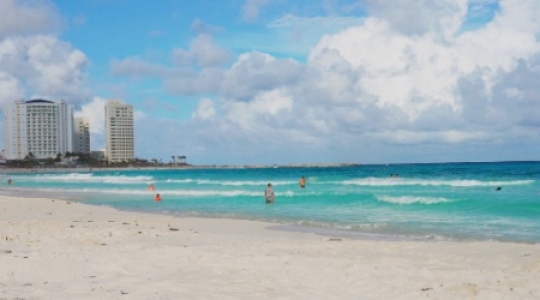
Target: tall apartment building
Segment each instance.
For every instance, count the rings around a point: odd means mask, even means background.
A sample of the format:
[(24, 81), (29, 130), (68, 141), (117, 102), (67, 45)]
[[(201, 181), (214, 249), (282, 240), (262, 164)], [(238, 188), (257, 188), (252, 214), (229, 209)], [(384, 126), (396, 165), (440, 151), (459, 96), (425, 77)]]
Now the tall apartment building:
[(105, 107), (105, 121), (106, 143), (106, 150), (105, 155), (107, 158), (108, 162), (116, 162), (131, 161), (135, 158), (134, 151), (134, 131), (133, 106), (125, 104), (121, 101), (115, 100), (109, 100)]
[(88, 118), (79, 117), (74, 119), (74, 132), (73, 141), (74, 143), (73, 148), (73, 152), (78, 153), (90, 154), (90, 126)]
[(73, 152), (73, 106), (67, 104), (63, 101), (56, 102), (40, 99), (25, 101), (20, 100), (8, 105), (4, 111), (4, 138), (5, 158), (9, 160), (18, 159), (23, 159), (31, 153), (36, 159), (54, 158), (59, 154), (63, 155), (67, 152)]

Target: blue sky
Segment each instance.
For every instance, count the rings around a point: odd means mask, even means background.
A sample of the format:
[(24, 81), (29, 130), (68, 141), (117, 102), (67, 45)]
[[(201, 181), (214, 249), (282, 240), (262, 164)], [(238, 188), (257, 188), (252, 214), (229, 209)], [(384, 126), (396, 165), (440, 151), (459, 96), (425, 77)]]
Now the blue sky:
[(535, 0), (446, 0), (437, 1), (347, 0), (300, 1), (282, 0), (260, 0), (202, 1), (172, 0), (153, 1), (133, 0), (40, 1), (4, 0), (0, 4), (4, 16), (0, 21), (0, 102), (2, 106), (15, 100), (42, 97), (53, 100), (65, 99), (75, 105), (77, 114), (91, 118), (92, 150), (103, 149), (103, 105), (107, 99), (120, 99), (135, 106), (136, 114), (136, 157), (169, 160), (171, 155), (186, 155), (191, 164), (268, 164), (324, 162), (389, 163), (467, 161), (539, 160), (540, 88), (536, 83), (540, 69), (540, 3)]

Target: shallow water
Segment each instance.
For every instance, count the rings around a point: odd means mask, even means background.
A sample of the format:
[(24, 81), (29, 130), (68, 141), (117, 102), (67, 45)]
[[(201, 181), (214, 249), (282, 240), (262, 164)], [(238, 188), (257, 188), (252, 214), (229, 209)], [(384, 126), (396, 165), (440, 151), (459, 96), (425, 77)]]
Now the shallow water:
[[(3, 177), (13, 179), (13, 185), (2, 184), (1, 193), (30, 196), (63, 197), (90, 204), (107, 205), (120, 209), (180, 215), (250, 219), (283, 223), (286, 227), (316, 232), (339, 230), (343, 235), (370, 235), (419, 239), (495, 240), (540, 243), (540, 162), (505, 162), (501, 163), (468, 163), (369, 165), (348, 167), (213, 169), (117, 170), (70, 173), (12, 174)], [(265, 206), (263, 196), (267, 182), (273, 183), (277, 203)], [(307, 177), (307, 186), (302, 190), (297, 182), (301, 176)], [(164, 197), (160, 204), (153, 201), (156, 192)], [(156, 191), (147, 191), (148, 184), (155, 184)]]

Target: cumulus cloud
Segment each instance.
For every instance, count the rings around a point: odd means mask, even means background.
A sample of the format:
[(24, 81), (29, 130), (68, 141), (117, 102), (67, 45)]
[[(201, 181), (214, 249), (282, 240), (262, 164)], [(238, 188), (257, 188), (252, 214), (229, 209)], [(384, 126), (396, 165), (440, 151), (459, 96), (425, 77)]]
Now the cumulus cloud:
[(278, 90), (273, 91), (259, 93), (252, 101), (246, 102), (231, 102), (224, 105), (226, 112), (226, 117), (229, 121), (238, 124), (243, 130), (250, 130), (257, 126), (253, 126), (258, 123), (264, 124), (264, 120), (266, 119), (273, 123), (282, 118), (279, 114), (291, 112), (294, 101), (286, 94), (282, 91)]
[[(374, 159), (400, 160), (404, 157), (390, 152), (385, 146), (398, 146), (402, 152), (429, 153), (437, 160), (451, 159), (464, 152), (458, 147), (475, 149), (505, 145), (506, 141), (538, 141), (540, 90), (535, 82), (540, 72), (540, 18), (540, 2), (533, 0), (500, 0), (498, 10), (492, 20), (473, 30), (463, 30), (472, 5), (494, 4), (491, 0), (469, 2), (462, 0), (424, 1), (374, 1), (365, 1), (371, 13), (362, 23), (323, 37), (314, 45), (305, 63), (260, 52), (241, 53), (230, 66), (222, 65), (209, 68), (192, 68), (184, 72), (162, 77), (166, 90), (179, 95), (213, 95), (216, 102), (206, 99), (200, 101), (191, 121), (178, 125), (192, 130), (194, 138), (187, 137), (185, 142), (205, 154), (219, 146), (238, 151), (238, 145), (249, 146), (271, 156), (274, 150), (289, 153), (290, 145), (307, 151), (324, 153), (326, 159), (354, 156), (368, 151)], [(256, 146), (260, 134), (273, 142), (271, 146)], [(479, 159), (483, 152), (478, 150), (478, 156), (470, 159)], [(496, 159), (493, 155), (482, 159)]]
[(105, 149), (104, 142), (104, 133), (105, 121), (104, 116), (105, 106), (107, 99), (102, 98), (98, 97), (94, 97), (91, 102), (85, 104), (81, 106), (79, 110), (74, 112), (75, 117), (83, 117), (89, 119), (90, 133), (91, 149)]
[(173, 52), (173, 57), (176, 62), (182, 65), (187, 65), (194, 62), (201, 67), (213, 67), (222, 65), (228, 61), (229, 54), (214, 43), (211, 36), (207, 34), (199, 34), (191, 43), (189, 49), (186, 50), (182, 49), (175, 49)]
[(258, 17), (261, 7), (262, 7), (270, 2), (270, 0), (246, 0), (246, 1), (242, 9), (242, 18), (246, 21), (255, 21)]
[(237, 60), (232, 66), (224, 75), (224, 79), (220, 88), (220, 92), (227, 97), (235, 99), (252, 99), (257, 93), (280, 88), (287, 85), (293, 85), (297, 84), (303, 75), (302, 67), (296, 61), (289, 59), (277, 59), (270, 55), (258, 52), (251, 52), (240, 55)]
[(213, 119), (216, 115), (216, 113), (214, 103), (211, 99), (206, 98), (202, 98), (199, 102), (198, 106), (196, 110), (191, 116), (195, 119), (204, 120), (208, 120)]
[[(222, 66), (229, 62), (230, 56), (229, 52), (215, 44), (211, 35), (207, 34), (198, 34), (191, 42), (189, 48), (185, 49), (181, 48), (176, 48), (171, 51), (171, 66), (165, 66), (161, 64), (152, 63), (145, 59), (137, 56), (129, 57), (122, 59), (116, 59), (110, 62), (110, 70), (115, 75), (128, 76), (137, 79), (148, 77), (166, 78), (174, 81), (171, 88), (181, 91), (186, 90), (187, 94), (192, 89), (198, 91), (197, 87), (192, 87), (189, 83), (190, 79), (194, 76), (193, 69), (202, 70), (203, 75), (198, 77), (210, 76), (219, 70), (216, 68)], [(179, 82), (184, 78), (186, 82)], [(178, 88), (174, 87), (178, 84)]]
[[(500, 74), (514, 71), (519, 60), (527, 60), (539, 50), (539, 45), (535, 38), (539, 24), (534, 25), (528, 22), (513, 23), (509, 20), (516, 20), (531, 13), (509, 7), (491, 23), (479, 30), (458, 35), (454, 32), (453, 41), (442, 41), (432, 34), (417, 35), (407, 35), (393, 29), (386, 19), (372, 17), (362, 26), (350, 28), (338, 34), (323, 38), (311, 54), (310, 61), (317, 62), (330, 49), (335, 50), (357, 70), (359, 79), (356, 83), (365, 91), (377, 98), (377, 103), (380, 107), (387, 106), (397, 106), (409, 116), (410, 120), (414, 120), (432, 106), (449, 105), (454, 113), (462, 110), (464, 102), (475, 100), (456, 93), (459, 82), (468, 78), (478, 78), (482, 81), (478, 87), (489, 95)], [(533, 30), (523, 30), (530, 25)], [(498, 41), (497, 45), (493, 44), (494, 39)]]
[(89, 119), (91, 125), (90, 132), (94, 134), (103, 134), (104, 130), (105, 122), (104, 115), (107, 99), (102, 98), (98, 97), (94, 97), (91, 102), (85, 104), (80, 107), (80, 109), (75, 112), (75, 117), (84, 117)]
[(217, 93), (222, 96), (232, 99), (248, 100), (255, 96), (261, 91), (270, 90), (281, 87), (285, 85), (294, 85), (302, 78), (304, 70), (302, 66), (297, 62), (291, 59), (278, 59), (268, 54), (257, 52), (248, 52), (240, 55), (234, 63), (229, 69), (215, 68), (208, 68), (200, 70), (191, 70), (187, 71), (182, 68), (182, 74), (178, 73), (174, 76), (166, 77), (164, 86), (169, 92), (187, 95), (210, 93)]
[(2, 106), (5, 104), (24, 97), (25, 92), (23, 87), (19, 81), (8, 73), (1, 71), (0, 74), (0, 103)]
[(467, 13), (467, 0), (446, 0), (432, 1), (428, 0), (410, 1), (374, 0), (365, 0), (364, 2), (370, 13), (374, 18), (386, 20), (393, 30), (408, 35), (422, 35), (428, 33), (439, 36), (446, 39), (451, 39), (455, 33), (460, 28)]
[(0, 73), (4, 74), (0, 90), (0, 103), (16, 100), (12, 97), (42, 97), (55, 99), (63, 98), (77, 103), (89, 95), (85, 87), (86, 74), (85, 69), (88, 62), (86, 56), (80, 51), (72, 48), (70, 44), (60, 41), (56, 37), (48, 35), (38, 35), (34, 36), (26, 36), (8, 37), (0, 40)]
[(0, 1), (0, 11), (2, 12), (2, 16), (0, 19), (0, 38), (13, 35), (30, 34), (46, 34), (56, 32), (61, 28), (62, 19), (50, 1), (31, 1), (9, 0)]
[(0, 3), (0, 10), (2, 14), (0, 21), (0, 106), (18, 99), (41, 97), (54, 100), (62, 99), (74, 103), (80, 103), (90, 96), (86, 87), (86, 68), (88, 61), (85, 54), (55, 36), (63, 20), (57, 12), (51, 1), (23, 1), (7, 0)]

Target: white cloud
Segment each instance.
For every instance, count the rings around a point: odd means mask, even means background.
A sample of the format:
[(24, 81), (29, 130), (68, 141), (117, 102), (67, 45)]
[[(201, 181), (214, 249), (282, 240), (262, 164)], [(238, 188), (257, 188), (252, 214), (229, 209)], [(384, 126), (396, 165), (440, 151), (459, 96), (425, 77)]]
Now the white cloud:
[[(373, 14), (362, 23), (323, 37), (313, 48), (306, 63), (258, 52), (241, 53), (230, 67), (180, 69), (177, 65), (170, 68), (176, 71), (163, 75), (164, 87), (173, 94), (186, 95), (212, 96), (217, 102), (206, 99), (201, 100), (190, 121), (173, 125), (191, 134), (182, 136), (182, 141), (194, 155), (207, 156), (214, 152), (234, 156), (236, 152), (249, 151), (242, 158), (248, 159), (255, 152), (279, 160), (279, 154), (288, 153), (283, 159), (294, 161), (296, 150), (303, 150), (328, 160), (361, 159), (358, 153), (367, 153), (372, 160), (398, 161), (408, 155), (416, 155), (416, 160), (459, 160), (466, 147), (473, 154), (466, 159), (477, 160), (497, 159), (498, 155), (482, 156), (483, 151), (505, 144), (509, 148), (539, 141), (540, 89), (536, 81), (540, 72), (540, 45), (538, 38), (540, 31), (540, 2), (532, 0), (500, 0), (498, 12), (492, 20), (477, 29), (461, 32), (461, 27), (467, 17), (468, 1), (460, 0), (394, 2), (396, 1), (368, 1)], [(260, 144), (260, 136), (266, 141)]]
[(105, 147), (104, 141), (105, 111), (105, 105), (108, 100), (98, 97), (94, 97), (91, 102), (85, 104), (81, 106), (80, 110), (74, 112), (75, 117), (84, 117), (89, 119), (90, 132), (91, 136), (90, 138), (92, 150), (104, 149)]
[(198, 34), (207, 35), (213, 35), (221, 32), (223, 29), (217, 26), (212, 25), (204, 23), (204, 22), (199, 19), (197, 19), (193, 21), (191, 25), (191, 29)]
[(523, 92), (515, 88), (508, 88), (504, 90), (505, 95), (509, 98), (523, 98), (524, 94)]
[(173, 52), (174, 60), (181, 65), (189, 65), (195, 62), (202, 67), (213, 67), (222, 65), (227, 62), (229, 58), (229, 54), (214, 43), (211, 36), (207, 34), (200, 34), (192, 41), (188, 50), (180, 49), (175, 49)]
[[(532, 22), (520, 22), (516, 24), (513, 20), (522, 18), (532, 14), (523, 7), (519, 10), (514, 8), (505, 10), (490, 24), (479, 30), (458, 35), (451, 40), (442, 41), (432, 34), (433, 28), (424, 35), (407, 35), (395, 30), (385, 19), (369, 18), (363, 26), (350, 28), (335, 35), (323, 38), (313, 51), (309, 61), (316, 63), (329, 48), (335, 50), (358, 70), (358, 83), (363, 90), (377, 98), (379, 106), (396, 106), (403, 110), (413, 121), (430, 107), (435, 105), (449, 105), (455, 113), (462, 108), (462, 101), (469, 101), (456, 93), (459, 81), (476, 72), (483, 82), (485, 92), (489, 94), (500, 73), (514, 71), (519, 60), (526, 60), (539, 51), (539, 43), (534, 39), (539, 25)], [(492, 43), (497, 39), (497, 45)]]
[(286, 85), (295, 85), (304, 75), (303, 67), (296, 61), (289, 59), (277, 59), (270, 55), (258, 52), (245, 53), (240, 55), (230, 69), (207, 68), (199, 71), (195, 70), (187, 71), (184, 69), (178, 69), (174, 76), (165, 77), (164, 88), (173, 93), (184, 94), (194, 94), (217, 93), (226, 98), (242, 100), (249, 100), (261, 91), (270, 90)]
[(455, 33), (459, 30), (467, 12), (467, 0), (441, 0), (437, 1), (425, 0), (410, 0), (404, 1), (382, 0), (364, 0), (365, 4), (374, 18), (386, 20), (394, 31), (408, 35), (423, 35), (427, 33), (445, 39), (451, 39)]
[(8, 73), (0, 71), (0, 105), (2, 106), (15, 100), (22, 99), (24, 98), (24, 89), (21, 85), (19, 81)]
[(41, 1), (2, 0), (0, 3), (0, 11), (2, 15), (0, 19), (0, 38), (11, 35), (30, 34), (39, 34), (57, 32), (60, 28), (63, 21), (50, 1), (47, 0)]
[[(88, 96), (88, 92), (85, 88), (86, 73), (85, 68), (88, 62), (86, 56), (78, 50), (72, 48), (70, 44), (63, 42), (52, 36), (37, 35), (24, 37), (8, 37), (0, 40), (0, 71), (10, 77), (13, 85), (17, 85), (19, 97), (42, 97), (54, 99), (63, 98), (70, 101), (78, 102)], [(12, 96), (8, 90), (0, 89), (0, 102), (13, 101)], [(24, 93), (20, 94), (21, 89), (24, 89)]]
[[(125, 75), (138, 79), (148, 77), (173, 78), (176, 82), (176, 79), (184, 79), (189, 80), (194, 75), (190, 68), (203, 68), (203, 72), (213, 72), (215, 68), (223, 65), (229, 61), (229, 53), (215, 44), (211, 36), (206, 34), (199, 34), (190, 44), (188, 49), (177, 48), (172, 50), (171, 59), (173, 63), (172, 66), (163, 66), (163, 65), (149, 62), (143, 58), (135, 56), (126, 58), (121, 60), (114, 60), (110, 62), (110, 66), (111, 72), (115, 75)], [(182, 83), (178, 83), (181, 85), (178, 89), (182, 91)], [(191, 89), (187, 86), (186, 89)]]
[(81, 106), (80, 110), (76, 111), (75, 114), (76, 117), (84, 117), (90, 119), (90, 132), (93, 134), (103, 134), (104, 130), (105, 121), (104, 117), (105, 111), (105, 107), (107, 99), (102, 98), (98, 97), (94, 97), (91, 102), (85, 104)]
[(212, 119), (216, 116), (216, 112), (215, 108), (214, 103), (211, 99), (204, 98), (199, 101), (199, 102), (198, 106), (196, 110), (191, 116), (195, 119), (204, 120), (208, 120)]
[(2, 15), (0, 19), (0, 106), (19, 100), (38, 98), (54, 100), (64, 99), (69, 103), (78, 104), (89, 98), (89, 92), (86, 88), (86, 67), (89, 62), (83, 53), (55, 36), (61, 28), (64, 21), (59, 14), (51, 1), (0, 0), (0, 10)]
[(0, 81), (0, 105), (21, 98), (27, 98), (41, 97), (56, 100), (62, 98), (76, 103), (84, 100), (89, 94), (85, 87), (86, 75), (85, 69), (88, 63), (86, 56), (80, 51), (74, 48), (68, 43), (62, 41), (53, 35), (60, 29), (63, 20), (51, 1), (25, 1), (7, 0), (0, 2), (0, 10), (2, 14), (0, 21), (0, 74), (2, 74)]
[(135, 122), (139, 120), (145, 119), (146, 115), (144, 112), (136, 109), (134, 109), (134, 120)]
[(301, 17), (290, 14), (287, 14), (283, 16), (270, 22), (268, 25), (269, 28), (284, 28), (289, 30), (291, 29), (304, 29), (323, 28), (327, 31), (333, 28), (344, 28), (352, 26), (357, 26), (362, 22), (363, 18), (353, 17), (336, 16), (324, 17), (321, 16), (308, 18), (309, 17)]
[(246, 1), (242, 9), (242, 16), (245, 21), (255, 21), (258, 17), (261, 7), (262, 7), (270, 2), (270, 0), (246, 0)]
[[(105, 105), (109, 99), (98, 97), (94, 97), (91, 101), (87, 103), (82, 105), (79, 110), (74, 112), (75, 117), (84, 117), (89, 119), (90, 126), (91, 142), (91, 150), (101, 149), (105, 149)], [(144, 119), (146, 117), (145, 113), (135, 108), (134, 113), (134, 123)]]
[(235, 99), (250, 99), (261, 91), (266, 91), (280, 88), (284, 86), (297, 84), (303, 75), (302, 67), (296, 61), (289, 59), (277, 59), (270, 55), (258, 52), (251, 52), (240, 55), (237, 60), (227, 72), (225, 72), (223, 81), (220, 86), (220, 93), (227, 97)]
[(227, 103), (223, 106), (226, 110), (226, 117), (231, 122), (238, 124), (243, 128), (248, 130), (256, 126), (254, 125), (266, 119), (280, 118), (280, 114), (290, 112), (292, 111), (293, 101), (284, 91), (278, 90), (273, 90), (275, 91), (262, 92), (252, 100), (247, 102), (239, 102), (241, 101)]

